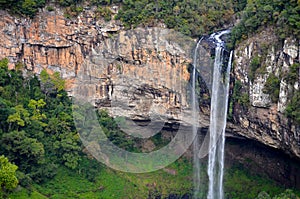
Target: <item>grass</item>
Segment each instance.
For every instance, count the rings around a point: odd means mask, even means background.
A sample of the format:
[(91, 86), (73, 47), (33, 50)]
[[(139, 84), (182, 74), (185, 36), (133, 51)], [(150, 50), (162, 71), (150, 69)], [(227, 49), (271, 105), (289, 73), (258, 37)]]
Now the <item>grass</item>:
[(48, 199), (46, 198), (48, 197), (44, 196), (36, 191), (31, 192), (31, 193), (27, 190), (23, 188), (20, 189), (20, 190), (11, 194), (10, 194), (9, 198), (14, 199), (14, 198), (19, 199), (29, 199), (27, 198), (34, 199)]
[(270, 195), (270, 196), (274, 196), (284, 192), (285, 189), (274, 182), (268, 179), (258, 176), (250, 175), (246, 170), (235, 168), (231, 168), (227, 173), (226, 171), (226, 175), (224, 178), (224, 186), (226, 198), (235, 199), (247, 199), (256, 198), (260, 192), (264, 191)]
[[(30, 195), (24, 188), (10, 195), (10, 198), (15, 199), (31, 198), (36, 199), (42, 199), (46, 198), (57, 199), (93, 199), (102, 198), (106, 199), (113, 198), (147, 198), (151, 194), (158, 193), (166, 196), (171, 193), (179, 194), (183, 194), (191, 191), (192, 184), (191, 173), (192, 169), (191, 164), (182, 158), (168, 167), (168, 170), (160, 170), (155, 172), (140, 174), (126, 173), (112, 170), (106, 167), (101, 167), (94, 182), (90, 181), (77, 171), (70, 170), (64, 167), (59, 167), (56, 177), (43, 184), (35, 184), (33, 187), (34, 191)], [(167, 171), (176, 171), (176, 175), (174, 175)]]
[[(30, 195), (26, 189), (22, 189), (10, 195), (10, 199), (43, 199), (47, 198), (56, 199), (107, 199), (116, 198), (120, 199), (125, 198), (146, 198), (158, 196), (166, 197), (170, 194), (176, 194), (181, 195), (192, 192), (193, 185), (192, 172), (192, 163), (183, 157), (169, 166), (165, 169), (154, 172), (141, 174), (126, 173), (113, 170), (103, 166), (99, 167), (99, 171), (96, 172), (95, 182), (89, 180), (82, 173), (70, 170), (64, 167), (60, 167), (56, 176), (52, 179), (45, 183), (33, 185), (33, 191)], [(233, 167), (226, 170), (224, 178), (224, 188), (226, 198), (235, 199), (247, 199), (256, 198), (259, 193), (264, 191), (273, 197), (283, 192), (286, 189), (278, 185), (274, 182), (268, 179), (262, 177), (251, 175), (247, 171), (240, 167)], [(206, 169), (203, 165), (201, 175), (204, 175), (201, 181), (207, 181)], [(207, 184), (202, 186), (203, 192), (207, 189)], [(205, 198), (205, 192), (200, 194)], [(294, 192), (299, 195), (298, 191)]]

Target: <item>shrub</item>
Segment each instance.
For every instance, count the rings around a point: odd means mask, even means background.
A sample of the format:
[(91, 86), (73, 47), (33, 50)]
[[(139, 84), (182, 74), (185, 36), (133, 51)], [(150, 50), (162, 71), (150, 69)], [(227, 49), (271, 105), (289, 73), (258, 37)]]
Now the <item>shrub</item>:
[(279, 97), (280, 85), (280, 79), (277, 77), (272, 73), (271, 73), (267, 79), (267, 80), (264, 86), (263, 92), (270, 95), (271, 101), (274, 103), (278, 102)]
[(251, 60), (250, 65), (250, 70), (248, 76), (251, 82), (253, 82), (255, 78), (255, 75), (256, 71), (260, 66), (260, 57), (256, 56)]
[(105, 21), (110, 21), (111, 19), (112, 12), (111, 11), (109, 8), (110, 7), (105, 7), (99, 6), (97, 10), (97, 14), (104, 18)]
[(37, 7), (35, 1), (31, 0), (25, 0), (22, 4), (21, 8), (23, 9), (21, 10), (22, 12), (23, 13), (31, 17), (33, 17), (37, 11)]
[(249, 95), (248, 93), (243, 92), (242, 87), (242, 82), (238, 80), (236, 80), (234, 85), (233, 94), (232, 98), (234, 102), (239, 104), (243, 106), (245, 108), (247, 108), (249, 105), (250, 104)]
[(300, 64), (298, 63), (294, 63), (296, 64), (292, 64), (289, 69), (289, 71), (286, 76), (285, 78), (288, 84), (289, 83), (290, 85), (294, 85), (298, 79), (299, 77), (299, 72)]
[(288, 104), (285, 111), (285, 115), (289, 118), (290, 118), (296, 122), (294, 123), (300, 124), (300, 91), (296, 91), (293, 96), (291, 100)]
[(53, 11), (54, 11), (54, 10), (53, 6), (48, 6), (47, 5), (46, 10), (50, 12)]

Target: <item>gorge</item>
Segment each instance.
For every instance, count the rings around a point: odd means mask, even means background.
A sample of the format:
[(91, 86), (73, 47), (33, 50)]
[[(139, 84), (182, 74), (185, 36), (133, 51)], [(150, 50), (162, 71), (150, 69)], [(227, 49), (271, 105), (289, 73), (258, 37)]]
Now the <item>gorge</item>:
[[(202, 194), (203, 181), (217, 179), (222, 188), (222, 168), (230, 170), (231, 166), (242, 164), (248, 170), (271, 178), (288, 188), (300, 188), (299, 166), (300, 150), (300, 127), (293, 117), (287, 117), (286, 110), (299, 91), (300, 75), (299, 76), (300, 48), (299, 39), (293, 35), (286, 35), (279, 43), (275, 28), (271, 24), (237, 42), (232, 53), (226, 52), (226, 67), (219, 63), (214, 65), (222, 65), (221, 81), (211, 80), (213, 66), (222, 53), (219, 48), (209, 42), (209, 36), (205, 35), (200, 41), (167, 28), (164, 23), (158, 23), (153, 27), (149, 25), (126, 29), (124, 23), (113, 17), (107, 21), (97, 15), (96, 7), (83, 5), (82, 10), (76, 17), (66, 18), (64, 9), (58, 6), (53, 10), (41, 9), (34, 18), (18, 17), (3, 10), (0, 11), (0, 29), (2, 37), (0, 39), (0, 59), (8, 58), (8, 68), (17, 71), (21, 68), (24, 77), (43, 74), (45, 71), (51, 75), (58, 71), (65, 84), (65, 88), (69, 96), (75, 96), (77, 85), (85, 85), (81, 91), (86, 101), (91, 101), (96, 108), (105, 109), (110, 117), (119, 118), (117, 126), (125, 133), (131, 128), (129, 136), (137, 137), (139, 152), (147, 153), (163, 148), (161, 139), (149, 139), (159, 132), (166, 145), (181, 132), (188, 132), (187, 135), (202, 141), (206, 135), (212, 135), (213, 127), (217, 128), (216, 133), (226, 132), (225, 166), (223, 165), (224, 133), (219, 140), (209, 143), (218, 143), (218, 148), (205, 146), (213, 150), (208, 158), (201, 154), (196, 154), (195, 150), (202, 151), (198, 143), (194, 142), (183, 156), (189, 160), (194, 158), (194, 197)], [(222, 197), (223, 189), (213, 190), (212, 186), (204, 185), (209, 187), (208, 198), (231, 198), (225, 193)], [(220, 110), (223, 116), (214, 126), (210, 122), (214, 110)], [(180, 148), (173, 149), (178, 158), (191, 140), (185, 140)], [(116, 16), (120, 11), (118, 5), (108, 6), (112, 16)], [(153, 198), (159, 186), (152, 182), (147, 182), (147, 189), (153, 189)], [(219, 94), (216, 83), (225, 82), (229, 79), (224, 73), (230, 75), (229, 85), (223, 85)], [(214, 91), (219, 96), (216, 102), (220, 108), (213, 109)], [(147, 169), (153, 171), (163, 167), (159, 165), (147, 165)], [(220, 159), (220, 163), (215, 167), (214, 153)], [(168, 168), (164, 172), (172, 175), (176, 172)], [(212, 170), (220, 170), (213, 178)], [(203, 174), (201, 170), (208, 170), (209, 176)], [(210, 162), (208, 169), (202, 162)], [(229, 44), (231, 37), (224, 35)], [(227, 89), (229, 89), (228, 103), (226, 97)], [(203, 67), (203, 63), (207, 63), (210, 67)], [(139, 164), (130, 163), (133, 168)], [(9, 156), (8, 151), (0, 151)], [(86, 145), (83, 150), (88, 154)], [(296, 71), (294, 77), (290, 71)], [(201, 156), (201, 163), (196, 159)], [(217, 30), (228, 28), (225, 26)], [(16, 130), (22, 130), (21, 126)], [(230, 72), (231, 59), (232, 68)], [(201, 51), (201, 55), (196, 53)], [(225, 132), (226, 119), (227, 125)]]

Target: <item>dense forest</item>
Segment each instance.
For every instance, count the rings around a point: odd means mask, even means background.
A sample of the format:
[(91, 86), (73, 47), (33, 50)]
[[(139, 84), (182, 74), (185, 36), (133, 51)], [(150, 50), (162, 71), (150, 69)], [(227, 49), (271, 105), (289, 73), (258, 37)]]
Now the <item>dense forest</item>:
[[(38, 182), (42, 182), (46, 179), (53, 177), (59, 164), (61, 164), (73, 169), (77, 167), (82, 153), (79, 138), (74, 127), (71, 112), (71, 102), (66, 93), (62, 88), (64, 83), (57, 73), (50, 76), (44, 71), (41, 75), (41, 83), (37, 77), (31, 74), (27, 74), (27, 77), (23, 77), (21, 70), (15, 71), (11, 71), (7, 69), (8, 59), (0, 60), (0, 112), (1, 118), (0, 127), (0, 153), (5, 155), (9, 160), (18, 166), (17, 177), (18, 175), (19, 184), (25, 187), (29, 186), (33, 181)], [(5, 179), (1, 187), (7, 189), (15, 187), (13, 186), (6, 187), (5, 183), (11, 181)]]

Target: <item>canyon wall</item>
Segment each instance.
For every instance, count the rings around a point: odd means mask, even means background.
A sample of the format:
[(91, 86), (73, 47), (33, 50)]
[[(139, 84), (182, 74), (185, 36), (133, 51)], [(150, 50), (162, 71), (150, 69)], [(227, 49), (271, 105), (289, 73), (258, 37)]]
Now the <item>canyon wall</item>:
[[(66, 81), (66, 89), (72, 96), (75, 87), (85, 84), (85, 88), (80, 95), (86, 95), (98, 107), (114, 108), (112, 115), (129, 116), (133, 119), (150, 120), (150, 109), (166, 118), (180, 120), (188, 120), (187, 116), (180, 119), (178, 115), (188, 107), (188, 100), (187, 92), (189, 76), (188, 67), (194, 41), (190, 38), (184, 37), (170, 30), (159, 28), (136, 29), (127, 31), (116, 21), (106, 22), (95, 14), (95, 8), (87, 8), (77, 18), (67, 19), (59, 9), (50, 12), (45, 10), (37, 15), (34, 19), (18, 18), (11, 16), (4, 11), (0, 12), (1, 17), (0, 28), (1, 33), (0, 44), (0, 58), (9, 58), (9, 68), (14, 70), (15, 64), (21, 62), (26, 70), (38, 74), (45, 69), (48, 73), (59, 72)], [(89, 88), (83, 80), (84, 76), (89, 76)]]
[[(299, 56), (300, 52), (299, 41), (292, 37), (288, 37), (280, 41), (272, 27), (268, 27), (239, 44), (235, 50), (234, 59), (234, 71), (235, 81), (241, 82), (242, 86), (240, 92), (249, 98), (249, 104), (247, 109), (235, 105), (233, 115), (235, 123), (240, 125), (234, 125), (239, 127), (237, 131), (242, 135), (251, 139), (257, 140), (265, 144), (274, 148), (282, 149), (286, 152), (292, 155), (300, 156), (300, 126), (285, 116), (285, 109), (293, 94), (299, 92), (300, 77), (299, 70), (293, 84), (288, 83), (287, 75), (292, 65), (300, 61)], [(268, 78), (271, 74), (280, 81), (279, 96), (278, 100), (272, 101), (270, 95), (263, 91)], [(260, 66), (255, 70), (255, 74), (252, 78), (250, 73), (254, 58), (260, 60)]]
[[(128, 116), (134, 120), (141, 121), (160, 120), (177, 121), (190, 125), (192, 120), (189, 107), (190, 75), (188, 68), (192, 61), (193, 49), (196, 45), (195, 41), (164, 28), (163, 23), (161, 27), (151, 28), (142, 28), (126, 31), (118, 21), (106, 22), (95, 14), (94, 8), (86, 8), (78, 17), (71, 19), (65, 18), (59, 8), (51, 12), (44, 10), (33, 19), (19, 18), (10, 15), (4, 11), (0, 11), (0, 33), (0, 59), (7, 57), (10, 62), (9, 68), (13, 69), (17, 63), (21, 62), (26, 70), (38, 74), (44, 69), (51, 73), (58, 71), (66, 81), (66, 88), (70, 95), (74, 95), (74, 91), (80, 91), (80, 95), (93, 102), (95, 106), (108, 108), (113, 116)], [(240, 43), (235, 50), (234, 57), (233, 82), (240, 81), (242, 85), (242, 91), (247, 94), (250, 103), (246, 110), (237, 104), (233, 106), (233, 119), (228, 125), (228, 132), (253, 139), (272, 147), (280, 149), (293, 156), (300, 157), (300, 127), (288, 119), (283, 114), (289, 98), (288, 92), (293, 88), (299, 93), (299, 78), (293, 86), (287, 84), (280, 74), (294, 63), (299, 62), (299, 42), (292, 38), (286, 38), (280, 45), (272, 28), (267, 28), (261, 32)], [(280, 90), (278, 103), (272, 103), (269, 95), (262, 91), (269, 74), (274, 74), (280, 78)], [(253, 80), (248, 79), (251, 62), (255, 56), (264, 56), (264, 72), (256, 74)], [(202, 126), (208, 126), (208, 110), (203, 106), (200, 121)]]

